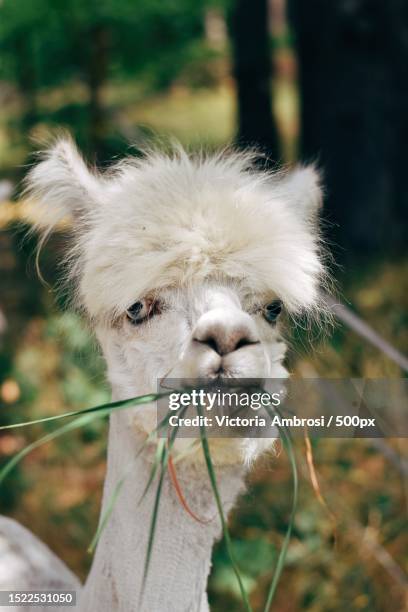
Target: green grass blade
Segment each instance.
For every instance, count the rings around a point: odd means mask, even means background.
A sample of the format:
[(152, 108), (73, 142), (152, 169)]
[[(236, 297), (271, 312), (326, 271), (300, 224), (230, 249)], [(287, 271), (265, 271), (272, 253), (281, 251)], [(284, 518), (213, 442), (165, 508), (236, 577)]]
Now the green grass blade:
[[(88, 549), (88, 552), (93, 553), (103, 531), (107, 524), (114, 509), (114, 507), (122, 489), (124, 483), (129, 474), (129, 469), (124, 476), (119, 481), (115, 487), (110, 499), (106, 510), (101, 519), (97, 530)], [(158, 444), (156, 449), (155, 458), (148, 482), (140, 499), (138, 505), (142, 502), (150, 486), (154, 479), (160, 459), (161, 453), (161, 446)], [(161, 424), (147, 436), (147, 437), (136, 455), (138, 457), (151, 439), (153, 438)]]
[[(118, 498), (121, 492), (124, 483), (129, 474), (130, 467), (116, 485), (112, 494), (108, 502), (107, 507), (99, 522), (97, 530), (88, 548), (88, 553), (93, 553), (100, 538), (111, 516)], [(155, 477), (160, 460), (161, 454), (161, 445), (158, 444), (156, 450), (154, 462), (148, 481), (140, 499), (138, 505), (142, 502)], [(136, 459), (148, 444), (162, 428), (166, 426), (171, 415), (170, 410), (158, 425), (148, 435), (141, 446), (136, 455)]]
[[(62, 435), (87, 424), (97, 418), (102, 418), (109, 415), (113, 411), (117, 409), (122, 409), (155, 401), (168, 395), (168, 392), (160, 394), (149, 394), (115, 402), (112, 402), (87, 409), (80, 410), (21, 423), (0, 427), (0, 430), (20, 427), (52, 421), (70, 417), (77, 417), (67, 424), (60, 427), (25, 447), (10, 460), (0, 471), (0, 485), (16, 465), (29, 453), (44, 444), (53, 440)], [(88, 549), (92, 553), (112, 513), (115, 504), (120, 493), (127, 475), (126, 475), (117, 483), (108, 505), (108, 509), (101, 519), (97, 531), (94, 536)], [(170, 414), (168, 414), (148, 436), (138, 453), (138, 455), (152, 438), (162, 427), (166, 425)]]
[(42, 445), (55, 439), (60, 436), (73, 430), (86, 425), (93, 420), (97, 418), (101, 418), (110, 413), (107, 409), (104, 413), (101, 412), (82, 415), (53, 431), (43, 436), (34, 442), (26, 446), (11, 459), (0, 471), (0, 485), (15, 466), (29, 453)]
[(166, 442), (163, 438), (163, 440), (158, 441), (152, 468), (148, 480), (141, 496), (138, 503), (138, 507), (141, 504), (145, 497), (153, 482), (160, 464), (163, 451), (163, 445), (164, 447)]
[[(227, 525), (217, 484), (215, 472), (211, 457), (205, 426), (200, 425), (200, 432), (201, 442), (208, 472), (215, 499), (221, 523), (224, 538), (229, 558), (238, 582), (242, 598), (247, 612), (252, 612), (248, 597), (242, 581), (239, 569), (233, 554), (231, 541)], [(200, 417), (202, 414), (201, 407), (197, 406), (197, 411)]]
[(156, 492), (149, 531), (148, 542), (143, 573), (142, 586), (140, 598), (142, 600), (147, 577), (150, 564), (158, 515), (160, 501), (161, 497), (162, 487), (164, 481), (164, 477), (167, 469), (168, 451), (165, 441), (163, 440), (160, 457), (160, 474)]
[[(161, 446), (158, 445), (156, 452), (153, 466), (151, 471), (149, 477), (148, 481), (140, 499), (138, 505), (142, 502), (154, 480), (158, 467), (160, 463), (161, 451)], [(179, 416), (183, 416), (187, 409), (187, 407), (181, 407), (174, 413), (168, 411), (166, 415), (151, 434), (149, 434), (149, 437), (155, 434), (166, 426), (171, 415), (176, 414)], [(168, 440), (168, 449), (170, 453), (170, 451), (174, 443), (180, 425), (176, 425), (173, 429), (170, 436)], [(144, 447), (147, 441), (146, 441), (142, 448)]]
[(13, 425), (0, 427), (0, 429), (7, 429), (45, 422), (70, 417), (76, 417), (67, 424), (62, 426), (37, 440), (24, 448), (18, 453), (4, 466), (0, 472), (0, 485), (4, 480), (12, 469), (28, 454), (40, 446), (72, 430), (85, 425), (97, 418), (102, 418), (109, 415), (113, 411), (119, 409), (123, 409), (152, 402), (168, 395), (168, 392), (161, 394), (149, 394), (128, 399), (109, 403), (90, 408), (45, 418)]
[(134, 406), (149, 403), (157, 400), (170, 394), (167, 391), (166, 393), (156, 394), (148, 394), (105, 404), (93, 407), (69, 412), (65, 413), (36, 419), (28, 421), (0, 426), (0, 431), (3, 430), (18, 428), (57, 420), (106, 410), (113, 411), (117, 409), (123, 409)]
[[(122, 489), (124, 482), (129, 474), (130, 468), (116, 485), (107, 505), (107, 508), (101, 518), (96, 532), (87, 551), (93, 553), (100, 538), (112, 514), (114, 507)], [(150, 475), (148, 481), (140, 499), (138, 505), (142, 502), (155, 477), (160, 460), (161, 454), (161, 445), (157, 443), (155, 457)], [(137, 453), (136, 458), (140, 455), (143, 450), (147, 445), (157, 434), (160, 430), (166, 426), (171, 415), (170, 410), (162, 420), (146, 438)]]
[(88, 553), (93, 553), (100, 538), (110, 518), (117, 500), (119, 496), (125, 481), (130, 472), (127, 472), (119, 481), (116, 485), (112, 494), (109, 500), (107, 508), (100, 520), (97, 530), (88, 548)]
[[(176, 425), (173, 429), (168, 439), (161, 440), (162, 444), (158, 445), (155, 463), (151, 471), (149, 479), (142, 497), (143, 498), (152, 484), (159, 464), (160, 466), (160, 475), (156, 492), (151, 522), (149, 532), (148, 544), (146, 553), (140, 600), (141, 603), (147, 578), (153, 547), (159, 507), (163, 482), (167, 469), (169, 456), (180, 426)], [(182, 407), (179, 411), (181, 416), (186, 412), (187, 407)], [(167, 422), (171, 414), (169, 411), (163, 421)]]
[[(84, 426), (95, 419), (107, 416), (116, 409), (123, 409), (152, 402), (167, 396), (169, 392), (157, 394), (149, 394), (109, 403), (94, 407), (10, 425), (0, 426), (0, 430), (10, 429), (72, 417), (72, 421), (47, 434), (24, 448), (7, 463), (0, 472), (0, 485), (15, 466), (28, 454), (40, 446), (55, 439), (60, 436), (73, 430)], [(169, 455), (177, 434), (178, 426), (174, 427), (168, 440), (164, 439), (158, 443), (154, 463), (147, 484), (140, 501), (144, 498), (154, 479), (160, 466), (160, 474), (154, 502), (143, 575), (142, 598), (150, 563), (156, 527), (163, 482), (167, 469)], [(293, 487), (292, 507), (288, 526), (269, 590), (264, 612), (269, 612), (285, 562), (293, 527), (298, 498), (298, 475), (292, 440), (289, 432), (286, 428), (278, 427), (291, 464)], [(208, 473), (215, 498), (228, 554), (239, 585), (242, 598), (247, 612), (252, 611), (232, 549), (232, 545), (222, 505), (206, 433), (204, 426), (200, 426), (200, 437)], [(109, 501), (107, 510), (101, 520), (96, 533), (88, 550), (93, 551), (111, 515), (126, 478), (126, 473), (117, 484)], [(164, 427), (168, 425), (169, 413), (147, 437), (137, 455), (139, 455), (148, 442)], [(265, 406), (270, 416), (274, 416), (271, 409)], [(197, 411), (201, 417), (201, 409), (197, 406)], [(183, 408), (181, 413), (187, 409)]]
[[(285, 426), (278, 428), (291, 464), (293, 488), (291, 512), (287, 529), (275, 569), (265, 605), (264, 612), (269, 612), (274, 598), (279, 580), (284, 567), (288, 548), (292, 532), (298, 501), (298, 474), (292, 439), (290, 433)], [(273, 418), (273, 412), (268, 406), (264, 406), (270, 417)]]

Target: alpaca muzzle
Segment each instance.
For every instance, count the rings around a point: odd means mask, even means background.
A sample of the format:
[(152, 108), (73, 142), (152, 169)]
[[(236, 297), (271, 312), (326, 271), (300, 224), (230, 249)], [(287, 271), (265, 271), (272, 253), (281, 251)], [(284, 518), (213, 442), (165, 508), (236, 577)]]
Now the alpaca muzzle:
[(267, 375), (268, 367), (268, 360), (257, 333), (256, 328), (250, 316), (237, 308), (216, 308), (208, 311), (200, 317), (193, 331), (187, 348), (182, 358), (181, 371), (184, 370), (184, 376), (188, 378), (261, 378)]

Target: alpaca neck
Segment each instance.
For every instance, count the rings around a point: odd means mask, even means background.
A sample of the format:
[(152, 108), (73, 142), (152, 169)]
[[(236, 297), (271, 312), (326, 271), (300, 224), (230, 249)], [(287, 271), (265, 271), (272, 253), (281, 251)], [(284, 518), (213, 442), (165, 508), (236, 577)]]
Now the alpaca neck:
[[(183, 508), (167, 475), (164, 480), (150, 565), (142, 596), (143, 575), (149, 531), (157, 484), (157, 478), (139, 504), (151, 470), (151, 449), (137, 453), (143, 442), (143, 437), (132, 429), (122, 412), (111, 415), (109, 438), (107, 470), (101, 516), (106, 512), (116, 485), (126, 472), (127, 475), (111, 516), (99, 541), (89, 576), (84, 587), (80, 607), (80, 611), (117, 612), (164, 612), (207, 611), (206, 585), (211, 563), (213, 541), (220, 535), (220, 524), (208, 477), (203, 466), (193, 466), (181, 463), (177, 468), (178, 478), (191, 507), (202, 519), (213, 519), (205, 525), (194, 520)], [(242, 485), (242, 470), (237, 468), (224, 468), (218, 472), (218, 482), (226, 510), (230, 508)]]

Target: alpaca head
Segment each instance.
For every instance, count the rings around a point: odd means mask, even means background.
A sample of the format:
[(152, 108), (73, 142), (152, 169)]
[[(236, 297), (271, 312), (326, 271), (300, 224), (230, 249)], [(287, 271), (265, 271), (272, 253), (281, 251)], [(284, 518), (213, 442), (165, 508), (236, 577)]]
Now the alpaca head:
[[(70, 217), (73, 234), (72, 249), (67, 257), (70, 277), (75, 279), (77, 299), (92, 321), (107, 362), (108, 375), (117, 399), (157, 390), (157, 380), (165, 378), (258, 378), (287, 376), (283, 364), (285, 347), (280, 334), (281, 310), (293, 315), (319, 309), (319, 286), (323, 274), (317, 225), (317, 214), (321, 199), (318, 178), (313, 168), (298, 169), (291, 173), (264, 174), (254, 168), (250, 154), (227, 152), (216, 155), (190, 156), (177, 146), (170, 154), (149, 151), (144, 157), (127, 159), (103, 174), (90, 172), (70, 140), (59, 140), (29, 174), (28, 187), (44, 212), (41, 223), (48, 231), (63, 218)], [(156, 424), (153, 406), (137, 412), (139, 424), (148, 432)]]

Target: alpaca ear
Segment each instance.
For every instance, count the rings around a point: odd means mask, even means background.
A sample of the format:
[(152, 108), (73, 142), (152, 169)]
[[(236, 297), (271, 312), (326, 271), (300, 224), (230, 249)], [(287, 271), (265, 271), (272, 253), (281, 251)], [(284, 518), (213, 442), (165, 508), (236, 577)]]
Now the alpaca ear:
[(25, 189), (24, 193), (34, 200), (38, 206), (39, 219), (37, 224), (39, 228), (51, 229), (63, 219), (68, 217), (73, 221), (79, 220), (88, 212), (97, 206), (101, 198), (101, 178), (89, 170), (74, 143), (68, 136), (58, 140), (48, 150), (41, 154), (42, 160), (30, 171), (25, 180)]
[(307, 166), (298, 166), (287, 174), (283, 179), (285, 192), (288, 198), (296, 209), (303, 213), (303, 216), (308, 219), (313, 218), (317, 215), (322, 206), (323, 198), (323, 191), (321, 185), (321, 180), (320, 175), (314, 165)]

